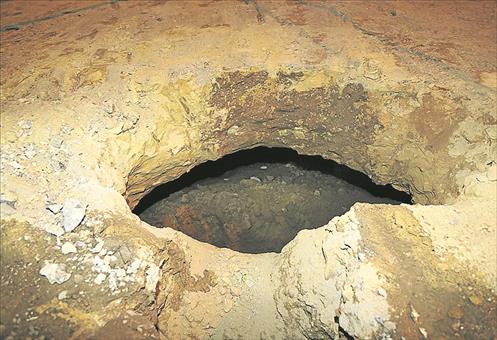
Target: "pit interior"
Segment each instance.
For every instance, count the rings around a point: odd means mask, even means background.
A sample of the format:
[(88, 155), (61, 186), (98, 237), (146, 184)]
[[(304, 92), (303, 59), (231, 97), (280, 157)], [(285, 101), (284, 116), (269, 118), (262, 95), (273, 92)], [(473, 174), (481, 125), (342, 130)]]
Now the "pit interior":
[(246, 253), (279, 252), (301, 229), (313, 229), (324, 225), (334, 217), (344, 214), (355, 202), (391, 204), (412, 203), (411, 196), (388, 185), (377, 185), (367, 175), (319, 156), (301, 155), (289, 148), (256, 147), (227, 155), (217, 160), (203, 163), (173, 181), (160, 185), (143, 197), (133, 212), (146, 222), (159, 228), (170, 227), (186, 234), (200, 241)]

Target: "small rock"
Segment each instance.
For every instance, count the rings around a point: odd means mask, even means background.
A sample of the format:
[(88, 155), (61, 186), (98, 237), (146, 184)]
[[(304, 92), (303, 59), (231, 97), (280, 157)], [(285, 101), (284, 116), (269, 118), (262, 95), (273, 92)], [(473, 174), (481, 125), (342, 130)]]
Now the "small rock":
[(23, 169), (23, 166), (19, 163), (16, 161), (12, 161), (8, 163), (15, 169)]
[(459, 320), (457, 320), (457, 321), (451, 324), (451, 326), (452, 330), (457, 332), (458, 330), (459, 332), (461, 324)]
[(105, 256), (107, 254), (107, 250), (104, 248), (102, 248), (100, 252), (97, 254), (100, 256)]
[(475, 295), (471, 295), (470, 297), (469, 295), (469, 299), (471, 303), (475, 305), (479, 305), (482, 304), (483, 300), (479, 297)]
[(65, 291), (61, 291), (58, 295), (58, 299), (60, 300), (63, 300), (67, 298), (68, 292), (67, 290), (63, 290)]
[(138, 259), (135, 259), (129, 266), (126, 271), (128, 275), (129, 274), (135, 274), (138, 270), (140, 268), (142, 261)]
[(379, 295), (383, 297), (387, 297), (387, 292), (384, 290), (386, 289), (384, 289), (380, 287), (380, 289), (379, 287), (377, 291), (378, 295)]
[(252, 180), (254, 180), (258, 182), (262, 182), (258, 177), (252, 176), (249, 178)]
[(40, 274), (46, 277), (51, 284), (52, 284), (56, 283), (61, 284), (66, 281), (71, 277), (71, 274), (66, 272), (65, 269), (65, 265), (63, 264), (50, 263), (46, 263), (42, 269), (40, 270)]
[(99, 285), (103, 283), (105, 280), (107, 276), (105, 275), (107, 274), (99, 273), (96, 277), (94, 281), (94, 283)]
[(104, 244), (104, 243), (105, 242), (101, 241), (97, 243), (94, 248), (90, 249), (90, 252), (95, 253), (100, 253), (102, 251)]
[(321, 194), (319, 190), (315, 190), (314, 192), (314, 196), (320, 196), (320, 194)]
[(414, 308), (412, 304), (410, 304), (410, 315), (411, 319), (415, 322), (417, 322), (420, 315)]
[(37, 153), (35, 149), (33, 144), (29, 144), (26, 148), (24, 152), (24, 154), (28, 159), (32, 159)]
[(66, 232), (70, 232), (80, 225), (85, 216), (86, 211), (86, 207), (79, 201), (75, 199), (67, 199), (64, 203), (62, 210), (64, 217), (64, 228)]
[(265, 170), (269, 168), (266, 166), (261, 166), (260, 169)]
[(45, 225), (45, 231), (58, 237), (62, 236), (65, 232), (63, 228), (57, 225), (50, 224), (46, 224), (48, 225)]
[(63, 254), (76, 253), (77, 251), (76, 247), (70, 242), (67, 242), (62, 245), (61, 250)]
[(121, 258), (124, 263), (129, 263), (132, 259), (132, 254), (129, 248), (125, 245), (124, 245), (119, 248), (119, 254)]
[(47, 206), (47, 208), (48, 210), (55, 214), (59, 213), (62, 209), (64, 207), (60, 204), (51, 204)]
[(54, 136), (53, 135), (50, 141), (50, 145), (55, 148), (60, 148), (63, 142), (63, 138), (57, 135)]
[(359, 254), (358, 252), (358, 257), (359, 261), (364, 262), (366, 258), (366, 254), (362, 252), (360, 252)]
[(268, 181), (272, 181), (274, 178), (274, 176), (272, 176), (268, 175), (267, 177), (266, 175), (266, 178)]
[(428, 334), (425, 328), (419, 328), (420, 333), (422, 334), (424, 338), (428, 338)]
[(453, 306), (448, 312), (449, 317), (450, 317), (454, 319), (460, 319), (463, 317), (463, 313), (462, 309), (458, 306)]
[(225, 296), (223, 303), (223, 308), (225, 313), (228, 313), (233, 307), (233, 300), (226, 297)]
[(28, 120), (23, 120), (18, 123), (18, 124), (22, 129), (27, 130), (31, 129), (33, 125), (32, 121)]
[(93, 265), (92, 270), (93, 270), (99, 273), (108, 273), (111, 269), (110, 265), (98, 256), (96, 256), (93, 260)]

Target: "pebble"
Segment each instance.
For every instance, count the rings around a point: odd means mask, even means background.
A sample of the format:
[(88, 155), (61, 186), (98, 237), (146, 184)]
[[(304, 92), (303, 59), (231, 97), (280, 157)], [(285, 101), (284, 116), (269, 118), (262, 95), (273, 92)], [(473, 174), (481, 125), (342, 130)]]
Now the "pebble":
[(428, 338), (428, 334), (425, 328), (419, 328), (420, 333), (422, 334), (424, 338)]
[(107, 274), (99, 273), (96, 277), (94, 281), (94, 283), (99, 285), (103, 283), (105, 280), (107, 276), (105, 275)]
[(250, 179), (253, 180), (257, 181), (258, 182), (262, 182), (259, 178), (255, 176), (251, 176)]
[(124, 245), (120, 247), (118, 252), (123, 262), (126, 263), (130, 262), (133, 258), (133, 256), (129, 248), (125, 245)]
[(33, 125), (32, 121), (28, 120), (23, 120), (18, 123), (18, 124), (21, 128), (27, 130), (31, 129)]
[(450, 317), (454, 319), (460, 319), (463, 317), (463, 313), (462, 309), (458, 306), (453, 306), (448, 312), (449, 317)]
[(479, 305), (482, 304), (483, 300), (479, 297), (475, 295), (471, 295), (470, 297), (469, 295), (469, 299), (471, 303), (475, 305)]
[(51, 263), (47, 263), (40, 269), (40, 274), (46, 277), (51, 284), (52, 284), (56, 283), (61, 284), (68, 280), (71, 276), (71, 274), (66, 272), (65, 270), (66, 266), (63, 264)]
[(111, 269), (110, 265), (106, 261), (102, 259), (98, 256), (96, 256), (93, 260), (93, 265), (92, 270), (93, 270), (100, 273), (106, 273), (110, 271)]
[(269, 168), (266, 166), (261, 166), (260, 169), (265, 170)]
[(380, 287), (380, 289), (379, 287), (377, 291), (378, 295), (379, 295), (383, 297), (387, 297), (387, 292), (384, 290), (386, 289), (384, 289)]
[(415, 322), (417, 322), (420, 315), (414, 308), (411, 303), (410, 306), (410, 313), (411, 319)]
[(52, 136), (50, 143), (51, 146), (55, 148), (60, 148), (63, 142), (63, 138), (59, 136)]
[(95, 253), (100, 253), (102, 250), (104, 245), (104, 241), (101, 241), (97, 243), (94, 248), (90, 249), (90, 252)]
[(77, 251), (75, 245), (70, 242), (67, 242), (62, 245), (61, 250), (63, 254), (76, 253)]
[(364, 262), (366, 259), (366, 254), (362, 252), (360, 252), (359, 254), (358, 252), (358, 257), (359, 261)]
[(24, 152), (24, 154), (28, 159), (32, 159), (37, 153), (35, 149), (33, 144), (31, 144), (27, 146)]
[(45, 226), (45, 231), (47, 231), (49, 233), (58, 237), (62, 236), (65, 232), (63, 228), (57, 225), (52, 224), (48, 224), (46, 225)]
[(70, 232), (80, 225), (85, 216), (86, 212), (86, 207), (79, 201), (75, 199), (67, 199), (64, 203), (62, 210), (64, 217), (64, 228), (66, 232)]
[(58, 295), (58, 299), (60, 300), (63, 300), (67, 298), (68, 292), (67, 290), (63, 290), (65, 291), (61, 291)]
[(55, 214), (59, 213), (62, 209), (64, 207), (60, 204), (51, 204), (47, 206), (47, 208), (48, 210)]

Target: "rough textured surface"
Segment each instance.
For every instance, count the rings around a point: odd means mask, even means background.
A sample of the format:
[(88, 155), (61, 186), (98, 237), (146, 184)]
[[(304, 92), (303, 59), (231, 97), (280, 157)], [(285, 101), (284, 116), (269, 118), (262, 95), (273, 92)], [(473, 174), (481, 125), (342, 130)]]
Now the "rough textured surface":
[[(340, 331), (364, 339), (391, 333), (393, 337), (495, 337), (497, 223), (496, 106), (496, 19), (494, 2), (432, 2), (421, 6), (407, 2), (137, 2), (91, 2), (101, 6), (64, 15), (74, 2), (30, 3), (11, 1), (1, 3), (1, 164), (2, 302), (0, 335), (100, 338), (274, 338), (337, 337)], [(286, 146), (307, 154), (319, 154), (364, 172), (380, 183), (391, 183), (415, 196), (415, 206), (358, 205), (320, 229), (300, 233), (280, 254), (246, 255), (200, 243), (170, 229), (156, 230), (133, 216), (130, 209), (154, 186), (178, 177), (200, 162), (255, 145)], [(64, 214), (59, 208), (69, 199), (77, 199), (85, 209), (84, 221), (73, 230), (64, 234)], [(71, 278), (60, 284), (52, 284), (39, 273), (46, 261), (64, 265)], [(74, 244), (78, 252), (64, 254), (60, 248), (66, 241)], [(47, 16), (54, 18), (10, 27), (4, 26)]]
[[(226, 247), (240, 252), (249, 253), (278, 252), (303, 229), (314, 229), (325, 224), (334, 217), (345, 213), (357, 202), (398, 204), (402, 202), (386, 197), (377, 197), (363, 188), (354, 185), (343, 179), (333, 175), (346, 171), (337, 167), (333, 171), (334, 163), (323, 161), (319, 163), (324, 167), (324, 162), (331, 170), (327, 172), (307, 169), (296, 163), (261, 163), (238, 167), (217, 177), (203, 179), (176, 191), (152, 205), (139, 214), (140, 219), (153, 226), (173, 228), (197, 240), (209, 243), (218, 247)], [(158, 199), (160, 192), (168, 193), (172, 190), (169, 182), (165, 188), (159, 188), (154, 198)], [(185, 184), (191, 180), (183, 177), (181, 181), (173, 185)], [(277, 149), (273, 155), (275, 158), (284, 151)], [(301, 164), (307, 161), (309, 166), (311, 159), (301, 159)], [(354, 175), (348, 170), (349, 182)], [(195, 171), (197, 176), (202, 169), (197, 167)], [(259, 154), (266, 152), (257, 147)]]

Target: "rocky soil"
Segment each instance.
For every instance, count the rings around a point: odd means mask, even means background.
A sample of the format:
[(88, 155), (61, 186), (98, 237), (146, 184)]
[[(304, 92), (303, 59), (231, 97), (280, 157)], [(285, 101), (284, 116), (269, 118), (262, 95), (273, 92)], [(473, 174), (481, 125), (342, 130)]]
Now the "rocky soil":
[[(0, 338), (230, 339), (383, 338), (494, 338), (496, 333), (497, 229), (496, 4), (484, 1), (383, 2), (304, 1), (283, 3), (255, 1), (90, 1), (0, 2), (1, 173), (0, 182), (1, 281)], [(175, 229), (151, 227), (132, 212), (140, 200), (157, 186), (174, 180), (201, 163), (258, 146), (291, 148), (302, 154), (321, 156), (362, 172), (379, 184), (389, 184), (412, 195), (414, 205), (357, 204), (317, 229), (302, 230), (277, 253), (248, 254), (200, 242)], [(258, 179), (252, 188), (265, 187), (261, 173)]]
[(218, 177), (204, 179), (171, 194), (167, 197), (155, 203), (139, 215), (142, 220), (156, 227), (169, 227), (182, 232), (200, 241), (246, 253), (278, 252), (303, 229), (313, 229), (324, 225), (334, 217), (345, 214), (355, 202), (401, 204), (393, 199), (378, 197), (365, 190), (331, 174), (334, 166), (331, 161), (329, 173), (309, 170), (294, 163), (257, 163), (238, 167), (222, 174)]

